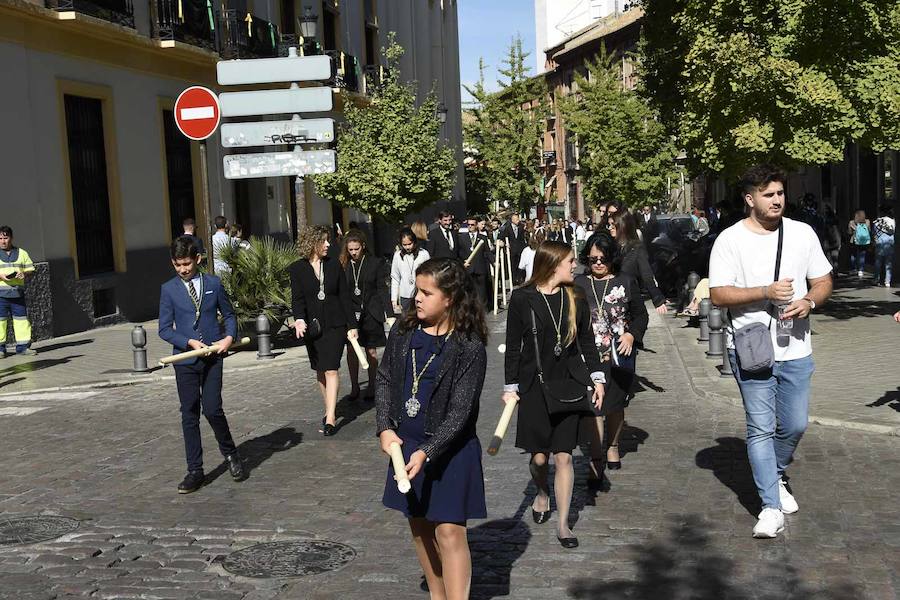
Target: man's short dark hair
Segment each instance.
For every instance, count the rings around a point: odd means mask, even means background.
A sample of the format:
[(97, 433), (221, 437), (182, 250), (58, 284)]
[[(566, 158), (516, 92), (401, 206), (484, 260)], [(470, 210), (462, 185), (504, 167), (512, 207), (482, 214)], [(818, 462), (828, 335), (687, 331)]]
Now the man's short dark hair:
[(440, 211), (437, 218), (442, 219), (446, 217), (453, 217), (453, 214), (449, 212), (444, 211)]
[(742, 197), (751, 194), (757, 190), (765, 187), (774, 182), (786, 183), (786, 175), (783, 170), (775, 166), (768, 164), (761, 164), (752, 167), (742, 175), (739, 185)]
[(191, 236), (183, 235), (176, 238), (171, 244), (170, 251), (171, 259), (176, 260), (188, 258), (193, 259), (197, 258), (199, 255), (199, 249), (193, 237)]
[(11, 238), (13, 237), (13, 231), (11, 227), (7, 225), (3, 225), (1, 226), (0, 227), (0, 235), (5, 235)]
[(223, 216), (216, 216), (214, 220), (214, 224), (217, 229), (222, 229), (226, 228), (227, 224), (227, 219)]
[(192, 217), (188, 217), (183, 220), (183, 226), (193, 226), (195, 225), (195, 221)]

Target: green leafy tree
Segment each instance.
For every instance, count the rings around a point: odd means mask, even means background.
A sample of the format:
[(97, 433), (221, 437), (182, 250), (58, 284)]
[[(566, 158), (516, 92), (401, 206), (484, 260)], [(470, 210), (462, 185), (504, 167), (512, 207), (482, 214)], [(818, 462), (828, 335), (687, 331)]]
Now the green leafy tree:
[(560, 100), (559, 104), (567, 131), (577, 136), (580, 150), (579, 169), (585, 196), (595, 203), (612, 200), (620, 200), (633, 207), (665, 197), (667, 190), (667, 177), (673, 175), (676, 150), (671, 138), (645, 100), (632, 91), (623, 89), (621, 75), (617, 59), (604, 53), (587, 65), (590, 78), (576, 74), (577, 93)]
[(841, 160), (846, 142), (858, 141), (876, 150), (900, 147), (900, 4), (893, 0), (776, 0), (769, 2), (748, 2), (741, 0), (644, 0), (642, 55), (644, 91), (687, 153), (692, 172), (710, 171), (733, 177), (753, 162), (768, 161), (790, 168), (802, 164), (818, 164)]
[(437, 100), (432, 92), (418, 106), (414, 87), (400, 80), (399, 61), (404, 51), (391, 34), (388, 48), (382, 50), (387, 62), (386, 77), (368, 106), (355, 106), (348, 98), (345, 104), (346, 121), (341, 127), (337, 147), (338, 162), (336, 173), (313, 176), (318, 192), (323, 196), (343, 206), (354, 208), (392, 222), (399, 222), (408, 214), (450, 196), (454, 185), (456, 164), (453, 150), (440, 144), (440, 123), (436, 116)]
[(527, 53), (523, 52), (521, 38), (515, 38), (499, 71), (502, 78), (498, 80), (499, 91), (492, 93), (486, 90), (484, 76), (485, 62), (480, 61), (480, 80), (473, 86), (466, 86), (467, 92), (474, 98), (476, 105), (472, 110), (473, 119), (463, 128), (471, 163), (478, 166), (493, 199), (508, 202), (509, 206), (519, 211), (525, 211), (541, 200), (540, 142), (543, 129), (542, 118), (545, 112), (547, 89), (543, 77), (529, 77), (529, 69), (526, 65)]

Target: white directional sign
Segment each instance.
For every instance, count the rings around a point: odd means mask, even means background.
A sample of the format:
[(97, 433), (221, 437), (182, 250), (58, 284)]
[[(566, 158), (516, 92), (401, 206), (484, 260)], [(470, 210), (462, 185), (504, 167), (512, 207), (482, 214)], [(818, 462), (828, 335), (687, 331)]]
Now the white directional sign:
[(332, 77), (332, 65), (331, 58), (325, 54), (305, 57), (288, 57), (221, 61), (217, 63), (217, 80), (220, 85), (232, 85), (327, 80)]
[(329, 143), (334, 141), (334, 122), (332, 118), (322, 119), (292, 120), (234, 123), (228, 123), (221, 126), (221, 140), (223, 147), (270, 146), (275, 145), (314, 143)]
[(331, 87), (316, 87), (237, 92), (227, 92), (219, 94), (219, 100), (222, 117), (234, 117), (273, 114), (287, 114), (303, 112), (324, 112), (332, 110), (333, 104)]
[(224, 171), (226, 179), (238, 179), (285, 176), (303, 176), (322, 173), (330, 173), (336, 170), (336, 154), (334, 150), (316, 150), (314, 151), (297, 151), (228, 155), (223, 158)]

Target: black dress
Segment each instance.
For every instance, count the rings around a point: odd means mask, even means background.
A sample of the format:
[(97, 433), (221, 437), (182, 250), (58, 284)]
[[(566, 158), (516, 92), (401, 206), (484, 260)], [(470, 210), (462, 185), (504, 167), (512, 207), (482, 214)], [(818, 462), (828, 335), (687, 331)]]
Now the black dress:
[[(450, 448), (435, 460), (427, 463), (417, 476), (411, 481), (412, 490), (405, 495), (399, 492), (394, 476), (393, 466), (389, 464), (383, 499), (384, 506), (401, 512), (408, 518), (424, 518), (432, 522), (449, 522), (460, 523), (470, 519), (487, 518), (480, 442), (472, 430), (452, 442)], [(443, 359), (442, 352), (445, 337), (431, 336), (420, 329), (411, 333), (410, 348), (416, 351), (416, 368), (421, 370), (432, 354), (436, 356), (420, 379), (417, 397), (421, 405), (417, 416), (402, 419), (396, 432), (403, 442), (401, 448), (406, 462), (427, 438), (426, 429), (426, 416), (437, 376)], [(412, 351), (410, 351), (405, 366), (405, 375), (403, 379), (403, 398), (411, 397), (413, 364)]]
[(647, 252), (643, 244), (637, 244), (631, 247), (623, 249), (623, 255), (619, 275), (633, 278), (650, 297), (655, 307), (665, 304), (666, 298), (659, 289), (656, 283)]
[(389, 277), (384, 260), (365, 254), (359, 262), (350, 261), (344, 269), (353, 310), (351, 325), (358, 329), (360, 346), (364, 348), (384, 347), (386, 343), (384, 325), (388, 316), (394, 316), (387, 283)]
[(320, 259), (324, 278), (324, 299), (319, 299), (320, 279), (307, 259), (300, 259), (289, 267), (292, 297), (292, 311), (295, 319), (303, 319), (309, 328), (314, 318), (321, 324), (323, 335), (318, 339), (305, 341), (312, 370), (318, 371), (339, 370), (349, 324), (353, 328), (353, 308), (348, 287), (338, 260), (328, 257)]
[[(507, 347), (505, 355), (506, 384), (518, 384), (520, 400), (518, 410), (516, 446), (530, 453), (544, 453), (571, 452), (577, 446), (579, 422), (582, 414), (574, 413), (551, 416), (547, 409), (541, 385), (538, 379), (532, 330), (531, 310), (536, 314), (538, 345), (545, 380), (572, 378), (588, 386), (592, 385), (590, 374), (602, 370), (592, 334), (589, 309), (586, 301), (579, 293), (576, 298), (577, 330), (578, 344), (574, 341), (564, 348), (561, 356), (557, 357), (553, 350), (556, 343), (556, 332), (554, 321), (559, 322), (562, 309), (563, 345), (569, 309), (564, 288), (551, 296), (544, 296), (531, 285), (514, 291), (510, 301), (507, 325)], [(584, 354), (584, 360), (578, 348), (579, 343)]]
[[(587, 275), (579, 275), (574, 282), (582, 289), (590, 307), (592, 328), (595, 345), (600, 355), (607, 378), (602, 406), (596, 415), (604, 416), (623, 409), (627, 406), (634, 378), (637, 348), (642, 342), (648, 323), (648, 315), (637, 284), (630, 276), (618, 275), (608, 280), (596, 280)], [(630, 356), (619, 355), (615, 350), (620, 337), (626, 332), (634, 335), (634, 346)]]

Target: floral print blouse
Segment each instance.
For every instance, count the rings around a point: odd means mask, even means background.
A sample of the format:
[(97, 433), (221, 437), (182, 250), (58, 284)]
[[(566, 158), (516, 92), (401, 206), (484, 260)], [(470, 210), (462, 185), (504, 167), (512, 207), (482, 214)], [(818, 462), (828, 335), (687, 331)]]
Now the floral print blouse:
[(647, 326), (647, 312), (634, 281), (630, 276), (617, 276), (605, 280), (594, 279), (587, 275), (579, 275), (574, 282), (580, 287), (585, 295), (591, 310), (591, 319), (595, 342), (603, 363), (612, 360), (613, 346), (626, 333), (631, 333), (635, 338), (635, 343), (640, 345)]

